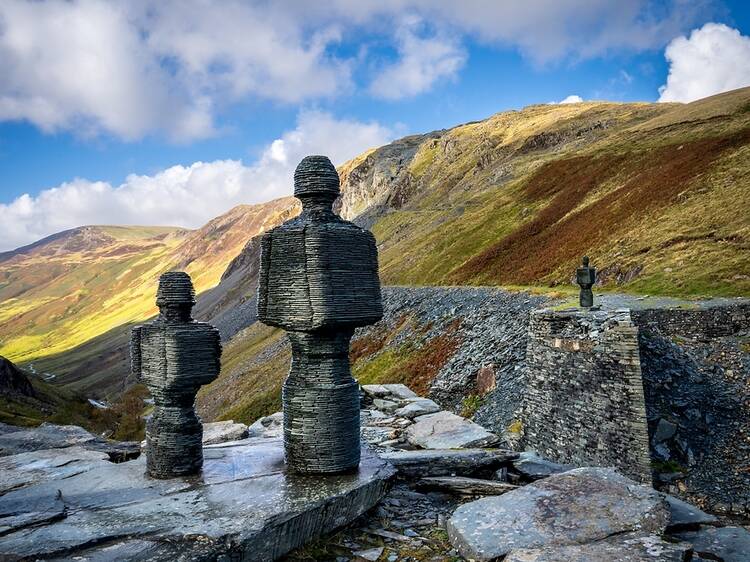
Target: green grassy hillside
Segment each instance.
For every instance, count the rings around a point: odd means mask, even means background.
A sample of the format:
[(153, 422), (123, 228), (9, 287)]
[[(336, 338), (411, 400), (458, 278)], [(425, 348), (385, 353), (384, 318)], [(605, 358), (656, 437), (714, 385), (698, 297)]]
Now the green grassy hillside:
[(290, 200), (278, 200), (262, 205), (238, 207), (194, 231), (170, 228), (95, 226), (78, 228), (56, 235), (30, 246), (0, 256), (0, 353), (17, 363), (31, 364), (44, 357), (57, 356), (128, 323), (148, 318), (156, 312), (154, 297), (159, 274), (170, 269), (187, 270), (191, 275), (197, 291), (201, 292), (217, 284), (228, 263), (239, 253), (249, 238), (278, 223), (290, 204)]
[(750, 294), (750, 89), (746, 88), (689, 104), (617, 104), (605, 102), (534, 106), (422, 137), (416, 147), (377, 149), (341, 168), (346, 191), (342, 210), (350, 216), (372, 204), (379, 208), (364, 220), (378, 239), (382, 280), (389, 284), (549, 285), (568, 284), (582, 255), (591, 255), (605, 289), (683, 296)]

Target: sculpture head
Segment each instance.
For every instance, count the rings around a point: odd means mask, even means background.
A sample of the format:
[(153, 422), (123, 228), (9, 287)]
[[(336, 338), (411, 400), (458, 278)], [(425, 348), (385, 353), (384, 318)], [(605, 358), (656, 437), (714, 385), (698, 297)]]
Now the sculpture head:
[(588, 256), (583, 256), (582, 261), (583, 268), (584, 267), (589, 267), (589, 261), (590, 261)]
[(195, 293), (190, 276), (184, 272), (174, 271), (165, 273), (160, 276), (157, 294), (156, 303), (160, 310), (161, 317), (169, 321), (190, 321), (192, 309), (195, 303)]
[(330, 160), (326, 156), (318, 155), (312, 155), (304, 158), (295, 169), (294, 176), (294, 194), (302, 203), (303, 211), (331, 211), (334, 202), (340, 193), (340, 182), (338, 174)]

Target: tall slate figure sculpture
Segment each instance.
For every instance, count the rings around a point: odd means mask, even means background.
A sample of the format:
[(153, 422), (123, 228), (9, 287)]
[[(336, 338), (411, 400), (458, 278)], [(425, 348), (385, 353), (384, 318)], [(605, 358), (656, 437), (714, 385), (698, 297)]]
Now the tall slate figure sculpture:
[(199, 387), (216, 379), (220, 369), (221, 342), (218, 331), (211, 325), (194, 321), (190, 315), (195, 302), (194, 290), (189, 274), (182, 272), (167, 272), (160, 277), (156, 302), (161, 314), (153, 322), (133, 328), (131, 335), (131, 352), (132, 370), (138, 380), (148, 387), (154, 400), (154, 411), (146, 426), (147, 456), (147, 473), (154, 478), (168, 478), (199, 473), (203, 464), (202, 441), (202, 424), (194, 409), (195, 398)]
[(291, 368), (283, 388), (285, 454), (288, 467), (299, 473), (338, 473), (358, 467), (360, 457), (359, 416), (359, 389), (350, 372), (349, 345), (355, 327), (376, 323), (383, 315), (377, 264), (377, 252), (373, 235), (334, 214), (331, 207), (339, 194), (339, 176), (326, 156), (308, 156), (301, 161), (294, 173), (294, 194), (302, 203), (302, 215), (266, 233), (261, 241), (261, 261), (258, 297), (258, 316), (261, 322), (287, 330), (292, 348)]

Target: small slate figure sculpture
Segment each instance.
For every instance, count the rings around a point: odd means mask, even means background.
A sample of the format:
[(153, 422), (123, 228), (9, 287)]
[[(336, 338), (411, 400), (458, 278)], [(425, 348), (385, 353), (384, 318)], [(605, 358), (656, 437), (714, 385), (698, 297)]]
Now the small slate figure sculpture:
[(589, 256), (584, 256), (582, 260), (582, 266), (577, 268), (576, 275), (577, 284), (581, 287), (579, 301), (581, 307), (589, 308), (593, 307), (593, 294), (592, 287), (596, 280), (596, 268), (589, 266)]
[(355, 327), (376, 323), (383, 313), (377, 266), (377, 251), (373, 235), (334, 214), (331, 207), (339, 194), (339, 176), (326, 156), (307, 156), (298, 166), (294, 174), (295, 196), (303, 203), (301, 215), (266, 233), (261, 240), (261, 260), (258, 296), (258, 317), (264, 323), (287, 330), (292, 348), (292, 363), (283, 391), (285, 457), (290, 468), (299, 473), (339, 473), (358, 467), (360, 457), (359, 410), (359, 384), (350, 376), (349, 345)]
[(154, 400), (154, 411), (146, 426), (147, 456), (147, 473), (154, 478), (168, 478), (199, 473), (203, 464), (202, 442), (203, 428), (194, 408), (195, 397), (200, 387), (216, 379), (220, 369), (221, 342), (218, 331), (211, 325), (194, 321), (190, 315), (195, 302), (194, 290), (189, 274), (182, 272), (167, 272), (160, 277), (156, 302), (161, 314), (154, 320), (147, 324), (133, 328), (131, 335), (131, 357), (133, 374), (148, 387)]

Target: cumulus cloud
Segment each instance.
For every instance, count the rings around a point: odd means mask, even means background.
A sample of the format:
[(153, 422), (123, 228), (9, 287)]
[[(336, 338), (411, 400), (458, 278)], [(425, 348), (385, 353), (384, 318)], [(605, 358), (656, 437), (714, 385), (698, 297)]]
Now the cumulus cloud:
[(741, 35), (739, 31), (723, 24), (707, 23), (703, 27), (693, 30), (688, 37), (682, 36), (671, 41), (665, 51), (665, 56), (670, 66), (666, 84), (659, 89), (661, 102), (689, 102), (715, 94), (750, 85), (750, 37)]
[(565, 98), (557, 102), (551, 102), (551, 104), (569, 104), (580, 103), (584, 101), (582, 97), (578, 95), (569, 95)]
[(377, 123), (337, 119), (327, 113), (316, 111), (300, 113), (296, 127), (268, 145), (254, 164), (247, 165), (235, 160), (197, 162), (189, 166), (174, 166), (153, 175), (129, 175), (122, 184), (114, 186), (106, 182), (77, 179), (43, 191), (34, 197), (26, 194), (7, 204), (0, 204), (0, 252), (24, 245), (56, 232), (85, 224), (136, 224), (196, 227), (238, 204), (262, 202), (292, 193), (292, 170), (303, 156), (313, 153), (327, 154), (338, 165), (367, 149), (384, 144), (393, 138), (394, 131)]
[[(515, 49), (538, 65), (567, 58), (578, 60), (615, 51), (657, 48), (695, 24), (706, 3), (671, 0), (657, 8), (652, 0), (529, 0), (521, 3), (491, 0), (333, 0), (325, 3), (296, 0), (269, 2), (258, 0), (131, 0), (123, 3), (98, 0), (0, 1), (0, 120), (27, 120), (46, 131), (71, 130), (84, 135), (107, 133), (129, 140), (157, 133), (181, 142), (209, 136), (221, 128), (221, 116), (228, 106), (253, 98), (290, 104), (343, 95), (357, 90), (357, 76), (375, 96), (394, 98), (417, 95), (444, 78), (457, 75), (466, 58), (463, 44), (472, 39), (494, 47)], [(376, 66), (367, 47), (368, 41), (395, 47), (396, 55), (374, 78), (369, 72)], [(404, 14), (410, 14), (435, 34), (404, 24)], [(355, 50), (365, 56), (345, 56)]]
[(375, 96), (387, 99), (396, 99), (413, 96), (428, 90), (440, 79), (454, 77), (466, 61), (466, 54), (456, 37), (446, 33), (429, 35), (420, 34), (423, 23), (420, 19), (415, 17), (405, 20), (396, 33), (399, 57), (397, 61), (381, 70), (371, 84), (370, 90)]

